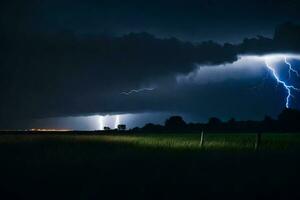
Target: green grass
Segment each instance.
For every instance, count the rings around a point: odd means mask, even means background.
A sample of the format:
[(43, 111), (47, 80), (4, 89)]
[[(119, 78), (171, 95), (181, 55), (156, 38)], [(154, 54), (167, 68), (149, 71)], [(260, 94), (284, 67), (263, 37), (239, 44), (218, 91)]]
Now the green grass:
[[(35, 134), (30, 135), (1, 135), (0, 140), (0, 155), (2, 159), (7, 159), (8, 163), (18, 161), (22, 164), (27, 163), (28, 166), (36, 164), (42, 165), (63, 163), (68, 164), (81, 164), (85, 161), (94, 162), (107, 158), (116, 160), (125, 158), (139, 158), (159, 156), (171, 157), (178, 156), (187, 157), (211, 152), (228, 153), (234, 155), (255, 153), (254, 147), (256, 140), (256, 134), (206, 134), (204, 138), (204, 143), (202, 147), (200, 145), (200, 134), (156, 134), (134, 135), (83, 135)], [(300, 134), (263, 134), (259, 152), (298, 152), (300, 145)]]
[[(256, 140), (256, 134), (206, 134), (204, 140), (204, 144), (201, 149), (200, 142), (200, 135), (194, 134), (165, 134), (161, 135), (157, 134), (151, 134), (153, 135), (131, 136), (98, 136), (98, 141), (104, 141), (114, 143), (121, 143), (133, 145), (143, 148), (143, 147), (156, 148), (168, 150), (209, 150), (217, 150), (222, 151), (226, 150), (249, 151), (253, 150)], [(300, 135), (296, 134), (264, 134), (262, 138), (261, 149), (266, 150), (290, 150), (295, 148), (300, 147)]]
[[(118, 149), (118, 145), (122, 147), (126, 146), (142, 148), (142, 149), (177, 150), (189, 150), (193, 151), (206, 150), (217, 150), (221, 151), (226, 150), (246, 151), (253, 150), (256, 140), (256, 134), (206, 134), (204, 138), (204, 144), (202, 148), (200, 146), (200, 134), (156, 134), (134, 135), (65, 135), (53, 134), (55, 135), (47, 134), (40, 134), (36, 135), (2, 135), (0, 138), (0, 145), (9, 144), (14, 144), (18, 145), (27, 144), (51, 144), (53, 145), (57, 144), (58, 146), (62, 143), (71, 145), (74, 144), (83, 145), (90, 144), (92, 145), (97, 143), (102, 144), (114, 144)], [(300, 134), (277, 134), (263, 134), (262, 138), (261, 149), (264, 150), (292, 150), (300, 146)]]
[[(43, 195), (40, 199), (44, 199), (46, 194), (57, 192), (67, 194), (64, 198), (94, 199), (89, 196), (102, 197), (104, 193), (122, 195), (118, 198), (122, 198), (123, 193), (117, 193), (111, 184), (124, 184), (130, 183), (136, 185), (133, 187), (129, 186), (125, 191), (132, 191), (139, 196), (148, 195), (150, 183), (155, 190), (162, 191), (169, 195), (183, 188), (174, 189), (174, 184), (198, 184), (203, 185), (188, 193), (204, 196), (217, 195), (218, 199), (225, 193), (241, 194), (241, 199), (255, 199), (259, 195), (272, 194), (276, 192), (289, 193), (293, 185), (297, 186), (300, 175), (299, 169), (300, 165), (300, 134), (272, 134), (263, 134), (260, 151), (254, 152), (256, 134), (205, 134), (204, 147), (200, 148), (200, 134), (158, 134), (136, 135), (62, 135), (58, 134), (0, 135), (0, 173), (1, 181), (0, 188), (23, 197), (30, 194)], [(157, 184), (167, 184), (162, 187)], [(184, 192), (184, 198), (188, 194)]]

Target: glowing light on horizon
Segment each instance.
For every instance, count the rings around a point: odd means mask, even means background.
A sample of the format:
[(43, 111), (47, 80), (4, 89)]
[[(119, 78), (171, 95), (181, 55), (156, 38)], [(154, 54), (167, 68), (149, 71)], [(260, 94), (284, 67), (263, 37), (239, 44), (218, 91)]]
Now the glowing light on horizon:
[[(72, 129), (63, 129), (47, 128), (33, 128), (25, 130), (26, 131), (39, 132), (65, 132), (72, 131)], [(18, 130), (20, 131), (24, 131), (24, 130)], [(11, 130), (14, 131), (16, 130)], [(8, 129), (7, 131), (9, 131)]]
[(99, 115), (95, 116), (97, 121), (97, 126), (96, 130), (104, 130), (104, 127), (117, 128), (118, 128), (118, 125), (120, 125), (121, 117), (122, 115), (122, 119), (126, 121), (128, 121), (128, 117), (132, 116), (129, 114), (118, 114), (116, 115)]

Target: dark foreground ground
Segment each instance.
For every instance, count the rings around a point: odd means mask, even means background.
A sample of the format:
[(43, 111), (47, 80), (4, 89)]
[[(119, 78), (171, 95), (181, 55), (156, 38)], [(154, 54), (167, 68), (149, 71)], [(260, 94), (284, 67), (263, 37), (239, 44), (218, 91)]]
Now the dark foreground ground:
[(61, 135), (46, 135), (0, 135), (0, 175), (1, 179), (0, 192), (0, 199), (109, 199), (113, 198), (126, 199), (232, 199), (300, 199), (300, 135), (294, 134), (271, 134), (263, 136), (261, 149), (256, 153), (253, 149), (256, 135), (248, 134), (229, 135), (219, 134), (206, 136), (204, 146), (200, 149), (199, 142), (200, 136), (196, 134), (158, 135), (127, 136)]

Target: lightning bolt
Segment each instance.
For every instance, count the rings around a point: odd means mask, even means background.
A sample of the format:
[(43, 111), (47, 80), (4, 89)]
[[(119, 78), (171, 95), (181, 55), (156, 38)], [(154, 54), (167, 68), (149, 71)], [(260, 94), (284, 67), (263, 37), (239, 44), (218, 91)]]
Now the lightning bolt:
[(131, 90), (128, 92), (122, 92), (121, 94), (125, 95), (129, 95), (135, 93), (137, 93), (145, 91), (151, 91), (155, 89), (156, 88), (143, 88), (139, 89), (135, 89)]
[(115, 118), (115, 124), (114, 126), (117, 130), (119, 123), (120, 125), (120, 115), (116, 115)]
[(291, 78), (291, 72), (295, 73), (297, 76), (298, 78), (299, 76), (299, 75), (298, 71), (293, 68), (290, 62), (287, 61), (287, 56), (284, 56), (284, 61), (289, 67), (289, 72), (288, 70), (289, 74), (289, 78)]
[(104, 117), (103, 116), (99, 116), (99, 130), (103, 130), (104, 128)]
[[(293, 86), (294, 85), (289, 85), (282, 80), (280, 79), (275, 70), (268, 62), (267, 58), (265, 58), (265, 63), (267, 68), (271, 71), (274, 78), (276, 79), (277, 83), (283, 85), (286, 90), (288, 94), (286, 98), (286, 108), (288, 108), (290, 107), (289, 102), (290, 104), (290, 98), (293, 97), (292, 93), (291, 92), (292, 90), (296, 91), (300, 91), (300, 89)], [(297, 71), (292, 68), (291, 63), (290, 65), (287, 61), (286, 63), (288, 63), (289, 67), (289, 71), (291, 71), (297, 74), (298, 74)], [(285, 56), (285, 60), (286, 62), (286, 58)]]

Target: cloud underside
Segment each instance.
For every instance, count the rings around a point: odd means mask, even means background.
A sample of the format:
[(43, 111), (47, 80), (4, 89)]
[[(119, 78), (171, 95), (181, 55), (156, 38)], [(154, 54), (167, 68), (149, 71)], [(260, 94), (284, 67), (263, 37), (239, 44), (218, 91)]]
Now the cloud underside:
[[(165, 111), (200, 112), (210, 114), (216, 111), (223, 113), (237, 114), (241, 109), (247, 111), (246, 107), (255, 107), (262, 112), (272, 108), (263, 108), (265, 101), (264, 96), (258, 96), (256, 103), (248, 99), (251, 93), (243, 89), (254, 84), (257, 80), (253, 78), (254, 83), (243, 80), (229, 80), (219, 81), (223, 84), (209, 84), (205, 86), (193, 85), (178, 85), (175, 78), (183, 74), (187, 74), (195, 70), (200, 65), (213, 66), (236, 62), (239, 54), (262, 54), (280, 52), (300, 52), (300, 27), (292, 24), (285, 24), (277, 28), (273, 38), (258, 37), (251, 39), (246, 39), (240, 44), (235, 45), (227, 43), (223, 45), (211, 41), (199, 43), (184, 42), (175, 38), (161, 39), (147, 33), (132, 33), (119, 37), (101, 36), (84, 38), (79, 38), (69, 33), (65, 33), (50, 35), (0, 35), (2, 44), (1, 51), (0, 88), (2, 92), (0, 103), (0, 119), (32, 118), (37, 117), (81, 115), (92, 113), (127, 112), (153, 111), (154, 110)], [(154, 87), (156, 90), (138, 92), (131, 95), (122, 95), (121, 92)], [(274, 90), (270, 90), (270, 96), (279, 96), (281, 92), (274, 94)]]

